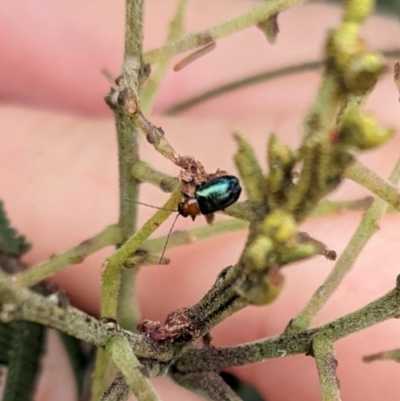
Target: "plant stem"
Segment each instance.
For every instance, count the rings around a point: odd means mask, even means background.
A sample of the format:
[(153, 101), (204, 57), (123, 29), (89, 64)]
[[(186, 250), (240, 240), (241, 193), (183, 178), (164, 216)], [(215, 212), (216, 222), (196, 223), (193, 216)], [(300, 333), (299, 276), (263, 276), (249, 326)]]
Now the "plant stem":
[[(110, 355), (102, 348), (97, 348), (94, 368), (92, 374), (91, 397), (91, 401), (97, 401), (103, 398), (107, 393), (110, 397), (114, 397), (114, 394), (109, 394), (107, 391), (107, 384), (110, 380), (111, 377), (115, 376), (115, 366), (111, 362)], [(119, 388), (115, 387), (111, 390), (118, 394)]]
[[(235, 231), (243, 230), (249, 226), (247, 222), (236, 220), (216, 221), (212, 226), (208, 225), (183, 231), (179, 231), (171, 234), (168, 244), (168, 249), (184, 245), (191, 244), (199, 241)], [(164, 236), (146, 241), (143, 245), (143, 249), (144, 249), (151, 253), (161, 252), (166, 242), (167, 236)]]
[(380, 177), (366, 166), (362, 164), (359, 160), (355, 160), (346, 170), (345, 175), (348, 178), (367, 188), (372, 192), (396, 209), (400, 211), (400, 189), (396, 187), (393, 183), (388, 182)]
[[(137, 202), (139, 191), (139, 183), (131, 174), (132, 167), (139, 161), (138, 129), (132, 123), (129, 117), (122, 110), (118, 109), (115, 112), (116, 126), (118, 142), (119, 174), (120, 202), (120, 209), (119, 222), (122, 232), (122, 237), (119, 246), (125, 242), (135, 232), (137, 217)], [(139, 318), (139, 313), (135, 302), (133, 289), (136, 275), (136, 271), (132, 269), (121, 271), (121, 284), (118, 302), (118, 321), (121, 326), (127, 329), (132, 329), (137, 325)]]
[(142, 66), (142, 53), (143, 31), (144, 10), (145, 6), (145, 0), (126, 0), (125, 32), (125, 40), (124, 59), (122, 69), (122, 74), (123, 86), (133, 91), (136, 96), (140, 87), (139, 82), (139, 77)]
[(142, 183), (149, 183), (159, 188), (165, 192), (172, 192), (176, 190), (179, 186), (179, 180), (164, 173), (158, 171), (153, 168), (143, 161), (140, 161), (132, 167), (131, 173), (135, 179)]
[(116, 225), (110, 225), (93, 237), (84, 241), (80, 244), (62, 253), (53, 256), (48, 260), (41, 263), (29, 269), (19, 273), (14, 276), (15, 280), (23, 286), (29, 287), (34, 285), (47, 278), (66, 267), (72, 264), (79, 264), (88, 256), (110, 245), (114, 245), (120, 242), (122, 237), (120, 228)]
[(201, 47), (226, 36), (255, 25), (266, 20), (270, 17), (295, 5), (303, 3), (306, 0), (275, 0), (262, 5), (258, 6), (236, 18), (230, 20), (221, 24), (200, 32), (188, 34), (184, 38), (177, 40), (162, 47), (148, 51), (142, 56), (145, 63), (153, 64), (165, 59), (194, 48)]
[(131, 174), (132, 167), (139, 161), (138, 136), (137, 128), (133, 125), (130, 119), (120, 110), (115, 112), (116, 127), (118, 142), (119, 176), (120, 203), (119, 220), (118, 224), (121, 228), (122, 235), (121, 244), (135, 232), (137, 215), (137, 206), (136, 202), (138, 198), (138, 182)]
[(200, 94), (187, 99), (172, 106), (165, 110), (165, 114), (170, 115), (175, 115), (207, 101), (225, 94), (236, 91), (243, 88), (278, 78), (279, 78), (324, 67), (323, 61), (313, 61), (304, 63), (291, 65), (273, 70), (264, 72), (240, 79), (236, 80), (204, 92)]
[(375, 361), (389, 360), (394, 361), (398, 363), (400, 363), (400, 349), (395, 349), (393, 350), (385, 351), (373, 354), (370, 354), (363, 357), (363, 362), (369, 363)]
[[(138, 143), (138, 128), (132, 124), (129, 118), (119, 106), (115, 111), (115, 116), (118, 144), (120, 199), (119, 225), (122, 231), (121, 246), (133, 234), (136, 228), (136, 222), (137, 206), (135, 202), (138, 196), (138, 183), (131, 174), (132, 165), (139, 160)], [(143, 25), (145, 0), (126, 0), (125, 7), (125, 44), (121, 86), (132, 94), (135, 99), (139, 99), (140, 81), (140, 76), (142, 69), (142, 57)], [(134, 326), (137, 319), (137, 309), (132, 294), (132, 290), (135, 274), (133, 270), (124, 272), (120, 268), (113, 279), (118, 283), (118, 290), (113, 294), (115, 306), (113, 318), (121, 317), (125, 318), (121, 323), (125, 326)], [(97, 401), (105, 388), (108, 379), (106, 375), (109, 364), (107, 356), (99, 349), (97, 357), (92, 385), (91, 401)], [(128, 307), (131, 313), (125, 313)], [(107, 302), (102, 298), (102, 304)], [(119, 282), (124, 285), (120, 288)]]
[(336, 370), (337, 362), (334, 356), (334, 349), (332, 341), (322, 335), (317, 335), (312, 344), (314, 355), (316, 361), (320, 384), (322, 397), (322, 401), (340, 401), (339, 383), (336, 374)]
[[(302, 330), (309, 326), (312, 320), (322, 308), (340, 284), (344, 278), (351, 269), (361, 251), (372, 236), (379, 228), (379, 222), (387, 207), (386, 202), (381, 199), (376, 199), (373, 204), (364, 215), (359, 225), (349, 243), (337, 261), (335, 266), (327, 278), (322, 286), (323, 291), (317, 291), (312, 297), (303, 310), (298, 314), (296, 318), (291, 321), (290, 325), (287, 329), (289, 332)], [(400, 179), (400, 160), (399, 160), (390, 176), (389, 181), (394, 184)]]
[(107, 344), (105, 348), (107, 352), (111, 355), (112, 359), (120, 370), (132, 393), (137, 397), (138, 401), (155, 401), (159, 400), (157, 395), (148, 378), (145, 377), (140, 370), (141, 365), (132, 350), (128, 342), (124, 337), (116, 336), (111, 339)]
[(177, 205), (181, 198), (180, 190), (177, 190), (170, 198), (163, 207), (163, 209), (156, 212), (144, 225), (137, 233), (130, 238), (117, 250), (113, 253), (105, 264), (102, 276), (102, 316), (115, 319), (117, 315), (117, 302), (120, 284), (120, 272), (129, 258), (133, 254), (141, 247), (143, 243), (170, 215), (172, 210), (176, 210)]
[(370, 207), (373, 202), (373, 197), (368, 196), (368, 197), (353, 200), (345, 201), (336, 201), (324, 200), (320, 201), (310, 215), (311, 218), (329, 216), (339, 214), (345, 211), (356, 210), (360, 210), (364, 211)]
[(134, 353), (139, 356), (154, 359), (158, 358), (161, 361), (169, 361), (172, 357), (172, 351), (166, 347), (158, 346), (147, 341), (141, 336), (120, 328), (114, 321), (100, 321), (93, 317), (73, 307), (60, 307), (52, 300), (21, 286), (17, 283), (8, 275), (0, 271), (0, 321), (6, 323), (17, 320), (23, 320), (35, 322), (40, 324), (60, 331), (81, 340), (101, 348), (105, 347), (109, 340), (117, 335), (126, 337)]
[[(141, 99), (141, 108), (144, 114), (148, 114), (150, 110), (159, 87), (169, 65), (170, 58), (166, 58), (161, 60), (153, 71), (142, 92)], [(174, 18), (169, 22), (169, 31), (167, 36), (166, 43), (172, 42), (182, 36), (184, 30), (183, 26), (183, 22), (187, 1), (188, 0), (179, 0)]]
[(193, 348), (188, 350), (176, 361), (176, 368), (181, 372), (217, 371), (236, 366), (240, 366), (251, 363), (261, 362), (267, 359), (310, 352), (313, 339), (318, 335), (323, 335), (331, 341), (336, 341), (351, 334), (370, 326), (375, 325), (391, 318), (396, 318), (400, 312), (400, 289), (397, 287), (386, 295), (376, 300), (357, 311), (321, 326), (295, 333), (290, 333), (260, 341), (227, 348)]
[(117, 376), (112, 383), (101, 399), (101, 401), (127, 401), (130, 395), (130, 391), (129, 388), (121, 374), (118, 374)]
[[(324, 60), (316, 60), (303, 63), (295, 64), (263, 72), (233, 81), (211, 89), (178, 103), (165, 110), (165, 114), (170, 115), (178, 114), (200, 104), (219, 96), (242, 89), (246, 87), (271, 80), (318, 69), (324, 66)], [(400, 57), (400, 49), (390, 49), (388, 50), (382, 50), (382, 54), (387, 57)]]
[(178, 372), (171, 374), (171, 376), (178, 384), (187, 389), (194, 392), (207, 400), (214, 401), (241, 401), (241, 398), (237, 396), (234, 392), (225, 382), (218, 373), (214, 372), (194, 373), (182, 374)]

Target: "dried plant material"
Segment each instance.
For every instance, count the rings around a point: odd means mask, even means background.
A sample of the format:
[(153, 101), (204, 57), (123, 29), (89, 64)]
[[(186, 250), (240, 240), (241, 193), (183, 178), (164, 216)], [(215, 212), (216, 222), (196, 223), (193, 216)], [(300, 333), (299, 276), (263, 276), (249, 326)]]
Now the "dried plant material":
[(214, 50), (216, 48), (216, 44), (217, 43), (213, 42), (209, 44), (193, 53), (181, 60), (173, 67), (173, 71), (177, 72), (188, 66), (190, 64), (207, 54)]
[(277, 19), (278, 18), (278, 14), (276, 14), (263, 21), (256, 25), (265, 35), (269, 43), (272, 45), (276, 43), (277, 36), (280, 31)]
[[(395, 61), (394, 66), (394, 80), (400, 95), (400, 63), (399, 61)], [(399, 97), (399, 101), (400, 103), (400, 99)]]

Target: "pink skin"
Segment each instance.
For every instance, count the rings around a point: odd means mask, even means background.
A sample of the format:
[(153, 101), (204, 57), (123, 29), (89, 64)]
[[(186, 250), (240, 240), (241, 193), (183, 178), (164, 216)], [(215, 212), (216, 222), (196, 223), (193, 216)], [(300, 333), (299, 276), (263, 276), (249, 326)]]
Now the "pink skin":
[[(0, 2), (1, 57), (0, 61), (1, 135), (0, 157), (3, 167), (0, 171), (1, 193), (12, 221), (35, 244), (25, 261), (35, 264), (92, 236), (105, 226), (117, 220), (118, 192), (116, 146), (112, 117), (101, 99), (109, 86), (99, 71), (105, 67), (117, 76), (122, 56), (123, 2), (73, 1), (6, 1)], [(163, 127), (169, 140), (179, 153), (194, 155), (212, 172), (220, 168), (235, 173), (232, 158), (235, 148), (231, 133), (236, 130), (244, 133), (254, 146), (261, 161), (265, 159), (265, 143), (270, 132), (277, 133), (285, 143), (299, 143), (302, 121), (318, 87), (319, 75), (315, 72), (288, 77), (220, 97), (173, 118), (162, 116), (164, 110), (178, 101), (232, 79), (285, 65), (319, 58), (326, 31), (335, 24), (340, 13), (335, 8), (319, 5), (292, 9), (279, 17), (281, 33), (274, 48), (268, 45), (259, 30), (250, 29), (218, 42), (216, 50), (176, 74), (170, 69), (158, 95), (151, 118), (154, 123)], [(142, 268), (137, 292), (143, 318), (161, 320), (172, 310), (197, 302), (213, 282), (219, 270), (237, 260), (245, 240), (245, 231), (169, 251), (173, 263), (165, 267)], [(299, 312), (329, 272), (334, 263), (320, 258), (285, 269), (286, 285), (280, 298), (271, 306), (246, 308), (213, 330), (215, 345), (233, 345), (281, 333), (288, 321)], [(400, 346), (398, 323), (389, 321), (338, 342), (336, 347), (343, 400), (398, 400), (400, 366), (389, 362), (361, 363), (362, 355)], [(365, 249), (351, 272), (313, 324), (326, 322), (354, 310), (384, 294), (393, 287), (399, 270), (398, 248), (400, 216), (393, 214), (383, 217), (379, 231)], [(311, 357), (298, 356), (273, 360), (232, 370), (253, 385), (267, 398), (276, 401), (291, 399), (312, 401), (320, 399), (315, 363)], [(110, 248), (88, 258), (82, 265), (68, 268), (53, 278), (64, 287), (75, 304), (91, 313), (99, 311), (100, 267)], [(76, 399), (73, 382), (60, 345), (52, 339), (36, 399), (69, 401)], [(301, 228), (341, 253), (362, 216), (360, 212), (345, 212), (338, 216), (310, 220)], [(200, 30), (252, 7), (250, 2), (226, 0), (191, 0), (188, 7), (187, 30)], [(378, 84), (367, 105), (384, 125), (399, 128), (397, 93), (389, 75)], [(159, 2), (149, 2), (146, 19), (145, 49), (162, 44), (167, 22), (174, 12)], [(397, 21), (374, 17), (366, 23), (365, 37), (376, 48), (394, 48), (400, 31)], [(399, 155), (400, 143), (397, 135), (388, 145), (362, 156), (362, 160), (383, 176), (387, 176)], [(189, 400), (199, 399), (165, 378), (154, 380), (163, 400)], [(161, 157), (143, 140), (143, 158), (164, 171), (177, 176), (177, 168)], [(357, 198), (368, 193), (358, 186), (347, 182), (333, 194), (335, 198)], [(159, 191), (144, 185), (140, 199), (148, 203), (162, 204)], [(152, 214), (151, 210), (141, 208), (139, 224)], [(194, 227), (190, 221), (179, 219), (177, 229)], [(165, 224), (158, 234), (167, 232), (170, 224)]]

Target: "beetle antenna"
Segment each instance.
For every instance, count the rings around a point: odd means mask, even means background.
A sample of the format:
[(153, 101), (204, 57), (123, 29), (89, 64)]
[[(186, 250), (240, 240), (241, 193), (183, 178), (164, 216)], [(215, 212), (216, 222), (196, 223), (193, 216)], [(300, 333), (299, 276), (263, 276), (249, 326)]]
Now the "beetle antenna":
[(141, 202), (137, 201), (132, 201), (135, 203), (146, 206), (152, 208), (156, 208), (154, 209), (169, 211), (173, 212), (177, 212), (177, 209), (168, 209), (156, 206)]
[(178, 218), (180, 214), (178, 213), (175, 218), (170, 230), (167, 236), (167, 238), (161, 255), (160, 260), (160, 265), (162, 261), (164, 256), (165, 252), (166, 251), (169, 240), (172, 233), (172, 231)]

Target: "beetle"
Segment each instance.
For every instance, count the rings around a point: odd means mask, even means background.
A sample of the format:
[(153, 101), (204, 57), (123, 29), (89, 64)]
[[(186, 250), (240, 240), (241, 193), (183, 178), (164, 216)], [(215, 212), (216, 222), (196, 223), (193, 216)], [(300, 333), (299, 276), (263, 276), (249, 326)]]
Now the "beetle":
[[(215, 212), (223, 210), (236, 202), (240, 196), (242, 188), (237, 177), (230, 175), (224, 175), (208, 180), (197, 187), (193, 198), (182, 192), (185, 199), (178, 204), (177, 210), (170, 210), (178, 212), (176, 217), (167, 236), (167, 239), (162, 252), (160, 260), (160, 265), (163, 258), (171, 234), (176, 221), (179, 215), (186, 217), (190, 216), (193, 221), (200, 214), (204, 215), (208, 223), (212, 223)], [(135, 202), (150, 207), (156, 207), (151, 205), (140, 202)]]
[(241, 193), (241, 187), (237, 177), (230, 175), (226, 175), (211, 179), (197, 187), (194, 194), (194, 198), (190, 197), (183, 193), (186, 199), (178, 204), (178, 213), (185, 218), (189, 216), (194, 220), (200, 214), (206, 215), (206, 216), (225, 209), (237, 201)]

